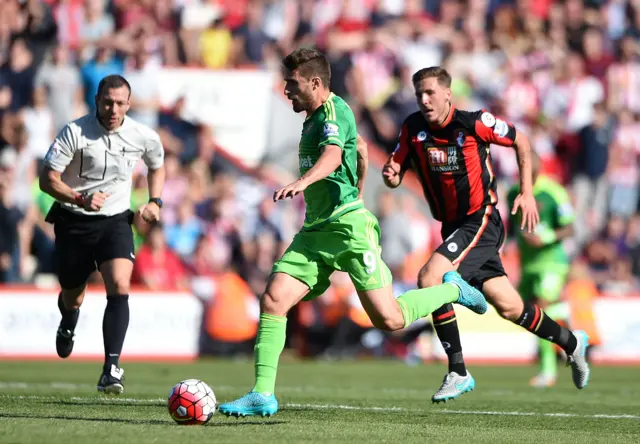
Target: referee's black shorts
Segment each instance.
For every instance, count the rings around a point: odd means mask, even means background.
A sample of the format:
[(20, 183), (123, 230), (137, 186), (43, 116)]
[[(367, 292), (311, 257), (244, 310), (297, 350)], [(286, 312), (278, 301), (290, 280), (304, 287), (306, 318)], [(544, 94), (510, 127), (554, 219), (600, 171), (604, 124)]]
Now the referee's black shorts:
[(113, 216), (92, 216), (73, 213), (55, 204), (46, 219), (54, 224), (58, 279), (63, 289), (71, 289), (84, 286), (91, 274), (105, 262), (117, 258), (125, 258), (134, 261), (134, 245), (131, 224), (133, 220), (133, 213), (129, 210)]
[(459, 222), (451, 223), (443, 223), (441, 231), (443, 242), (436, 251), (449, 259), (453, 264), (458, 266), (458, 271), (464, 279), (476, 288), (481, 289), (483, 284), (490, 279), (506, 275), (499, 253), (505, 238), (505, 230), (500, 214), (494, 206), (487, 206)]

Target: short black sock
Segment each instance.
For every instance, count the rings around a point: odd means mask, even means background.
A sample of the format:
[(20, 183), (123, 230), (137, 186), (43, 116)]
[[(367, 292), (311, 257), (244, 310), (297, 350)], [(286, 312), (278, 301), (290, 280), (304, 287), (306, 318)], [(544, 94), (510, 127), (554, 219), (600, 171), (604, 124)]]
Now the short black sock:
[(539, 337), (550, 341), (558, 345), (568, 354), (572, 354), (575, 350), (577, 346), (577, 340), (570, 330), (560, 325), (544, 313), (545, 312), (536, 305), (528, 301), (524, 303), (524, 311), (516, 323)]
[(58, 307), (60, 312), (62, 316), (60, 327), (64, 330), (68, 330), (73, 332), (76, 328), (79, 317), (79, 309), (74, 309), (68, 310), (64, 305), (61, 292), (59, 293), (58, 302)]
[(456, 373), (465, 377), (467, 373), (463, 357), (459, 332), (454, 308), (452, 304), (447, 304), (432, 313), (434, 327), (448, 358), (448, 371)]
[(104, 370), (109, 371), (112, 365), (119, 366), (119, 360), (129, 323), (129, 312), (128, 295), (115, 295), (113, 296), (107, 296), (107, 305), (104, 313), (103, 324), (103, 335), (105, 354)]

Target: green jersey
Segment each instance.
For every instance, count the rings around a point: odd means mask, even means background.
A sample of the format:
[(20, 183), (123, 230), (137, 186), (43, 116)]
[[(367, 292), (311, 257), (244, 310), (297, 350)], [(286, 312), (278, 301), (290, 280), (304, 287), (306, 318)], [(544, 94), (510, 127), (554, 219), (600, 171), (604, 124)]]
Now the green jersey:
[[(510, 220), (511, 233), (517, 233), (517, 239), (519, 244), (522, 270), (526, 272), (532, 272), (541, 271), (550, 267), (568, 267), (569, 261), (561, 241), (555, 240), (555, 230), (573, 223), (575, 217), (568, 193), (560, 184), (545, 176), (539, 176), (533, 188), (534, 197), (537, 204), (540, 217), (540, 221), (534, 232), (546, 243), (541, 247), (534, 247), (525, 242), (520, 234), (521, 214), (511, 215)], [(519, 192), (519, 186), (515, 185), (508, 193), (509, 208), (512, 208), (515, 199)]]
[(304, 122), (299, 148), (299, 163), (300, 175), (304, 174), (315, 165), (322, 152), (322, 147), (329, 145), (336, 145), (342, 149), (342, 163), (337, 169), (325, 178), (309, 186), (304, 192), (304, 197), (306, 204), (306, 212), (304, 228), (314, 228), (329, 222), (346, 213), (363, 207), (362, 201), (358, 199), (357, 176), (357, 133), (355, 117), (351, 109), (343, 99), (331, 93), (327, 101), (310, 115)]

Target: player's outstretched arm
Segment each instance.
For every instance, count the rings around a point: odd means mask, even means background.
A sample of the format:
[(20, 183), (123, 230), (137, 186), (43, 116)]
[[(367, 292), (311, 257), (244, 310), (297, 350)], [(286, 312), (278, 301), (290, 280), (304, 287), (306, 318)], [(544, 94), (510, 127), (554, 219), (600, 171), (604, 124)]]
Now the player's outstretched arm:
[(358, 134), (357, 139), (357, 174), (358, 180), (357, 187), (359, 191), (359, 198), (362, 199), (363, 195), (365, 182), (368, 170), (368, 149), (366, 141)]
[(533, 232), (539, 221), (539, 216), (535, 199), (533, 195), (533, 180), (531, 150), (531, 146), (527, 136), (519, 131), (516, 131), (516, 136), (513, 145), (516, 151), (520, 176), (520, 194), (516, 197), (512, 211), (512, 215), (516, 213), (519, 208), (522, 212), (522, 222), (521, 229), (527, 229), (528, 232)]
[(390, 188), (396, 188), (402, 183), (401, 165), (393, 160), (393, 157), (390, 157), (384, 166), (382, 170), (383, 180), (385, 185)]
[(327, 145), (322, 148), (323, 152), (314, 166), (310, 169), (298, 180), (284, 187), (279, 189), (274, 192), (273, 200), (276, 201), (284, 199), (288, 197), (293, 197), (303, 191), (312, 184), (325, 178), (336, 170), (342, 164), (342, 149), (336, 145)]

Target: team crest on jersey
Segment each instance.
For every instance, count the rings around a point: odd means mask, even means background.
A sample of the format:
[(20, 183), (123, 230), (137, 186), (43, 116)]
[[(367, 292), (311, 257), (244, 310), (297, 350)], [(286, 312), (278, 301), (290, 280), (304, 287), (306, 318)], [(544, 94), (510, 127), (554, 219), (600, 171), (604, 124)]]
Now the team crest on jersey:
[(427, 133), (424, 131), (420, 131), (417, 135), (417, 140), (421, 142), (427, 139)]
[(303, 127), (302, 134), (304, 135), (308, 135), (312, 131), (314, 127), (314, 123), (313, 122), (308, 125), (309, 126)]
[(462, 148), (464, 144), (466, 139), (466, 135), (464, 131), (462, 130), (458, 130), (453, 133), (456, 134), (456, 142), (459, 147)]
[(426, 149), (427, 159), (432, 171), (443, 172), (459, 171), (460, 167), (458, 163), (458, 154), (455, 146), (449, 146), (447, 147), (429, 147)]

